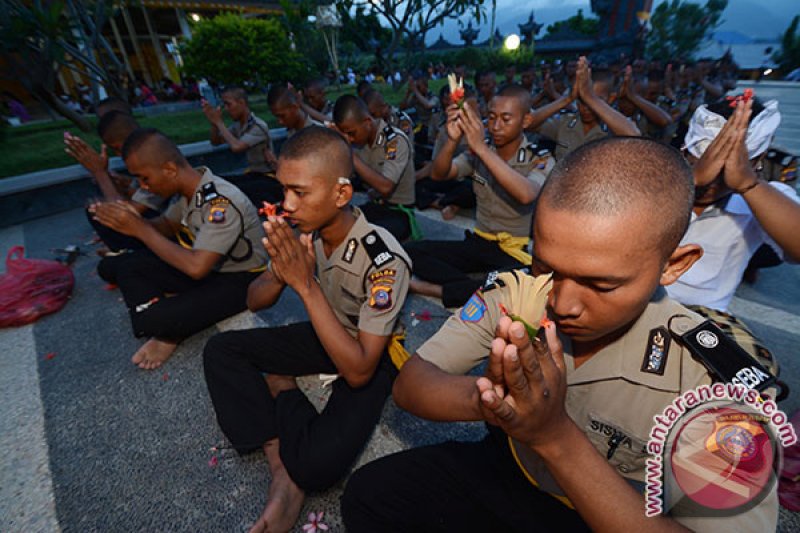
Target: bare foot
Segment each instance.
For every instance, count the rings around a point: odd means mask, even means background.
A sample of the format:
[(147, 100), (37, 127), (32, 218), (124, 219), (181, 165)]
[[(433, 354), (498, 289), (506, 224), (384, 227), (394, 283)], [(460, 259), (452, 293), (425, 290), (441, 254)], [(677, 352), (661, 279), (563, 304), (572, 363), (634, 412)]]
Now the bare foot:
[(136, 352), (132, 358), (132, 362), (143, 369), (152, 370), (161, 366), (173, 353), (177, 347), (177, 343), (151, 338)]
[(452, 204), (442, 208), (442, 218), (445, 220), (450, 220), (454, 218), (457, 214), (460, 208), (457, 206)]
[(443, 290), (441, 285), (421, 280), (413, 276), (409, 286), (409, 291), (413, 293), (418, 294), (440, 298), (442, 298)]
[(290, 531), (298, 519), (304, 500), (305, 494), (290, 478), (279, 456), (278, 450), (279, 444), (276, 438), (264, 445), (270, 467), (271, 475), (267, 505), (258, 520), (250, 530), (250, 533), (284, 533)]

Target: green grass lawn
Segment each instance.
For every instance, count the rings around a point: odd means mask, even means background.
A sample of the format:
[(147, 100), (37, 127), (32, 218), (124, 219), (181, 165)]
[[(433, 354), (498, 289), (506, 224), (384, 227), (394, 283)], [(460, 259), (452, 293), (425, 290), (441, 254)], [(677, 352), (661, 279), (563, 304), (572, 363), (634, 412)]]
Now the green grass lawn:
[[(82, 132), (66, 119), (59, 121), (7, 129), (5, 137), (0, 142), (0, 178), (75, 164), (74, 160), (64, 152), (63, 132), (67, 131), (81, 137), (98, 150), (102, 142), (94, 132), (87, 134)], [(136, 116), (142, 126), (158, 128), (179, 144), (201, 141), (209, 138), (209, 125), (201, 111), (197, 109), (191, 111), (153, 116)], [(255, 114), (266, 120), (271, 127), (278, 127), (277, 122), (269, 111), (264, 96), (252, 98), (251, 107)], [(405, 85), (395, 91), (387, 85), (375, 85), (384, 95), (388, 102), (397, 105), (405, 94)], [(343, 94), (354, 93), (354, 88), (345, 86), (340, 89), (332, 88), (328, 90), (328, 97), (333, 101)], [(437, 91), (447, 80), (436, 80), (430, 83), (432, 91)], [(94, 127), (97, 121), (92, 117), (90, 121)]]

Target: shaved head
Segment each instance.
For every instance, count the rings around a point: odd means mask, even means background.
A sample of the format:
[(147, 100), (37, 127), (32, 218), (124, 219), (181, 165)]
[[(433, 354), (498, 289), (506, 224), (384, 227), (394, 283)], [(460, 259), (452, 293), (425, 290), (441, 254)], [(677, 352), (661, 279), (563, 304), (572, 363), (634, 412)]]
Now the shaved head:
[(302, 160), (312, 162), (319, 175), (323, 175), (333, 181), (341, 177), (349, 178), (353, 173), (352, 152), (350, 145), (340, 134), (328, 128), (320, 126), (310, 126), (300, 131), (285, 142), (281, 149), (279, 161), (288, 160)]
[(222, 93), (222, 95), (229, 95), (235, 99), (239, 100), (243, 100), (247, 105), (248, 99), (247, 93), (244, 88), (234, 86), (225, 89)]
[(496, 97), (507, 97), (516, 99), (521, 106), (521, 109), (523, 113), (527, 112), (531, 107), (531, 93), (520, 85), (514, 84), (509, 84), (504, 87), (497, 93)]
[(285, 85), (281, 84), (276, 84), (271, 87), (268, 93), (267, 98), (268, 105), (271, 107), (295, 105), (299, 104), (296, 93)]
[(95, 107), (95, 111), (98, 118), (102, 119), (104, 115), (110, 112), (115, 111), (121, 112), (127, 114), (132, 114), (132, 109), (129, 103), (121, 99), (122, 98), (112, 96), (99, 101)]
[(171, 162), (180, 167), (188, 167), (189, 164), (175, 143), (158, 130), (153, 128), (141, 128), (134, 131), (126, 140), (122, 148), (122, 157), (126, 160), (135, 154), (138, 160), (145, 162), (150, 166), (160, 167), (166, 163)]
[(694, 181), (691, 169), (680, 153), (670, 146), (642, 137), (611, 137), (585, 144), (569, 154), (557, 163), (542, 189), (539, 203), (555, 209), (612, 217), (635, 214), (644, 218), (644, 223), (656, 234), (653, 240), (666, 258), (676, 249), (688, 226), (694, 199)]
[(97, 132), (105, 144), (118, 148), (123, 145), (132, 132), (139, 129), (139, 125), (135, 119), (130, 114), (118, 111), (110, 111), (102, 116), (97, 127)]
[(339, 124), (352, 119), (360, 121), (370, 116), (369, 111), (363, 100), (353, 95), (344, 95), (336, 100), (333, 112), (334, 123)]

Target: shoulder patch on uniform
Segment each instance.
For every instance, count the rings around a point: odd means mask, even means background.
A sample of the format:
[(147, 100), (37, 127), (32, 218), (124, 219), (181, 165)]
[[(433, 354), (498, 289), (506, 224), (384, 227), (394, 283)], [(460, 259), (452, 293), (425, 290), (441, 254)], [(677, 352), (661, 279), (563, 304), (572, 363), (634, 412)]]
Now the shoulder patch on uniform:
[(201, 207), (205, 203), (210, 201), (220, 196), (217, 191), (214, 182), (207, 182), (202, 185), (200, 190), (196, 195), (196, 207)]
[(221, 223), (225, 222), (225, 217), (226, 207), (219, 205), (216, 206), (212, 205), (208, 217), (208, 222), (213, 223)]
[(665, 327), (659, 327), (651, 330), (649, 334), (641, 369), (642, 372), (660, 375), (664, 375), (671, 339), (669, 333)]
[(392, 260), (395, 256), (389, 249), (383, 240), (378, 234), (377, 231), (373, 230), (362, 238), (361, 242), (375, 267), (379, 268), (388, 262)]
[(465, 322), (479, 322), (484, 316), (488, 307), (485, 302), (478, 292), (475, 292), (470, 298), (466, 304), (462, 308), (460, 314), (460, 319)]
[(399, 140), (395, 138), (387, 143), (385, 149), (385, 160), (395, 160), (397, 156), (398, 142)]
[(345, 263), (351, 264), (356, 251), (358, 247), (358, 243), (355, 238), (351, 238), (348, 242), (345, 249), (342, 259)]

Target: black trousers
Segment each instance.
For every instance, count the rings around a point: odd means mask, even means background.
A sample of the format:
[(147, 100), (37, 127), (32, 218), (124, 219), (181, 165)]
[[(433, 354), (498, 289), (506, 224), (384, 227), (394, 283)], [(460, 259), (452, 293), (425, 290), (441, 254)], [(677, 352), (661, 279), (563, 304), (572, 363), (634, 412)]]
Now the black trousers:
[(438, 203), (439, 207), (445, 207), (449, 205), (454, 205), (465, 208), (472, 208), (476, 206), (476, 199), (471, 181), (465, 180), (461, 181), (455, 180), (448, 180), (440, 181), (429, 178), (424, 178), (416, 182), (415, 186), (416, 208), (423, 209), (429, 208), (438, 198)]
[(465, 304), (474, 291), (483, 284), (483, 280), (476, 280), (469, 277), (467, 273), (479, 273), (485, 275), (494, 270), (527, 266), (502, 251), (496, 242), (489, 241), (467, 231), (463, 241), (447, 241), (427, 240), (405, 243), (404, 247), (412, 261), (414, 275), (422, 279), (442, 286), (443, 290), (442, 302), (445, 307), (459, 307)]
[(342, 377), (332, 384), (332, 393), (323, 411), (318, 413), (303, 392), (298, 389), (283, 392), (273, 399), (262, 373), (296, 376), (318, 373), (337, 373), (336, 369), (309, 322), (280, 327), (226, 332), (213, 336), (206, 345), (203, 358), (206, 381), (219, 425), (235, 449), (242, 454), (261, 448), (265, 442), (276, 437), (280, 439), (280, 456), (292, 480), (305, 491), (320, 491), (331, 487), (345, 476), (370, 437), (379, 419), (397, 373), (386, 353), (368, 384), (359, 388), (351, 388)]
[(242, 191), (255, 206), (260, 209), (264, 200), (270, 203), (278, 203), (283, 201), (283, 189), (281, 184), (271, 173), (249, 172), (242, 175), (225, 176), (224, 179), (233, 184)]
[(370, 201), (359, 206), (359, 208), (370, 223), (378, 225), (388, 230), (398, 241), (402, 241), (408, 238), (411, 234), (411, 229), (408, 215), (400, 211), (391, 209), (385, 204)]
[(349, 533), (431, 532), (479, 532), (586, 531), (590, 530), (577, 513), (553, 497), (531, 485), (513, 459), (505, 435), (498, 429), (490, 427), (490, 433), (480, 442), (449, 442), (400, 452), (374, 461), (357, 470), (349, 480), (341, 501), (342, 516)]
[(153, 337), (164, 340), (179, 341), (245, 309), (248, 285), (259, 274), (251, 272), (229, 273), (212, 273), (200, 280), (195, 280), (177, 269), (167, 264), (148, 249), (141, 249), (130, 253), (102, 259), (98, 266), (98, 273), (102, 279), (119, 286), (130, 314), (134, 335), (138, 337)]
[[(133, 237), (118, 232), (102, 224), (93, 218), (93, 216), (87, 209), (85, 213), (90, 224), (100, 239), (111, 251), (116, 252), (123, 250), (136, 250), (146, 247), (141, 241)], [(152, 219), (160, 214), (156, 210), (148, 209), (141, 215), (146, 219)]]

